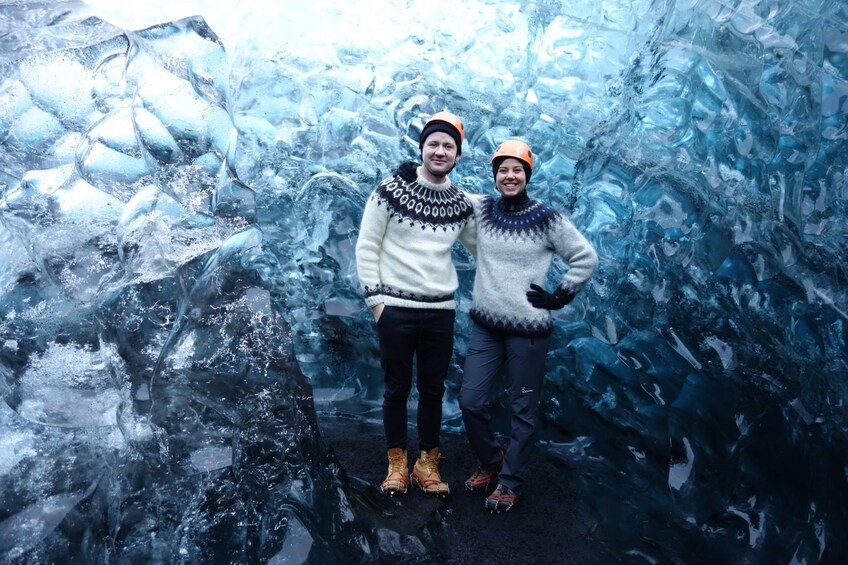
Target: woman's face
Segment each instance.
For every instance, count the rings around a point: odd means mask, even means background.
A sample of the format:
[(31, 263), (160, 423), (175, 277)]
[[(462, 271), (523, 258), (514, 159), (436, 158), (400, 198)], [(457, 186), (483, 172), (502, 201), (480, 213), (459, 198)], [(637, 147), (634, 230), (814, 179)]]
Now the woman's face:
[(496, 187), (501, 194), (506, 197), (512, 197), (521, 193), (526, 188), (526, 175), (522, 162), (514, 158), (505, 158), (498, 166), (495, 177)]

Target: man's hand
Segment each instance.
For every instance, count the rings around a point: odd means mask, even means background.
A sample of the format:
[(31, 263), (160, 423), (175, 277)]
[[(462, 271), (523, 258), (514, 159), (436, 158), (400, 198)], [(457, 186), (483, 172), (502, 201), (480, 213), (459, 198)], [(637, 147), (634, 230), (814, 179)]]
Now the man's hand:
[(557, 288), (554, 293), (549, 293), (536, 284), (530, 284), (531, 290), (527, 291), (526, 295), (529, 302), (536, 308), (552, 310), (557, 310), (562, 308), (573, 300), (575, 293), (561, 288)]
[(417, 180), (417, 173), (418, 163), (411, 161), (405, 161), (399, 166), (395, 172), (395, 175), (398, 176), (407, 182), (412, 182)]
[(375, 322), (378, 322), (380, 317), (381, 316), (385, 306), (385, 304), (378, 304), (372, 307), (372, 312), (375, 318)]

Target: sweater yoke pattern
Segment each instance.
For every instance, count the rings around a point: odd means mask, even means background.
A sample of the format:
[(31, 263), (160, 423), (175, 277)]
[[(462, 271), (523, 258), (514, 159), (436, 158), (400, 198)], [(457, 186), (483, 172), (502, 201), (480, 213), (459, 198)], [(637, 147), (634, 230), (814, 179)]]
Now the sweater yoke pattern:
[(379, 205), (385, 206), (391, 218), (400, 223), (408, 223), (410, 227), (421, 226), (422, 231), (428, 228), (434, 230), (462, 230), (474, 212), (468, 199), (452, 184), (444, 190), (434, 190), (423, 186), (415, 181), (408, 183), (396, 176), (383, 180), (374, 193)]
[(525, 239), (539, 240), (544, 238), (551, 225), (556, 222), (559, 216), (558, 212), (540, 202), (528, 199), (516, 206), (508, 207), (503, 205), (503, 199), (496, 199), (492, 197), (486, 197), (482, 203), (479, 230), (488, 232), (495, 238), (515, 237)]

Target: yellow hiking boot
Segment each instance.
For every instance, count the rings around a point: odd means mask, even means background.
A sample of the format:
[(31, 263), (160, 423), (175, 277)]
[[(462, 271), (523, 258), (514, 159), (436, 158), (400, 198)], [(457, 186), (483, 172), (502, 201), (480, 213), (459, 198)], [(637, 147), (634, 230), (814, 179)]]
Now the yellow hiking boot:
[(432, 494), (443, 498), (449, 494), (449, 487), (447, 483), (442, 481), (438, 469), (438, 461), (440, 457), (439, 448), (434, 448), (429, 451), (420, 451), (420, 456), (414, 465), (411, 480), (413, 485), (420, 489), (427, 494)]
[(405, 494), (407, 490), (409, 478), (407, 451), (400, 448), (390, 448), (387, 453), (388, 457), (388, 470), (386, 478), (381, 484), (381, 491), (385, 494), (392, 496), (396, 494)]

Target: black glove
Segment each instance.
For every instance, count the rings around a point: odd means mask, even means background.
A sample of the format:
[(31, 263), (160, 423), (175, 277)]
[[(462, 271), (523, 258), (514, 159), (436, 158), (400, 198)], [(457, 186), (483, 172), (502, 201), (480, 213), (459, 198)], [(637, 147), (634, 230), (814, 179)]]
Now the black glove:
[(576, 293), (559, 287), (551, 294), (535, 284), (530, 285), (531, 290), (527, 291), (526, 295), (528, 300), (534, 307), (552, 310), (557, 310), (562, 308), (573, 300)]
[(398, 167), (394, 174), (402, 179), (407, 182), (412, 182), (417, 180), (417, 169), (419, 165), (413, 161), (405, 161)]

